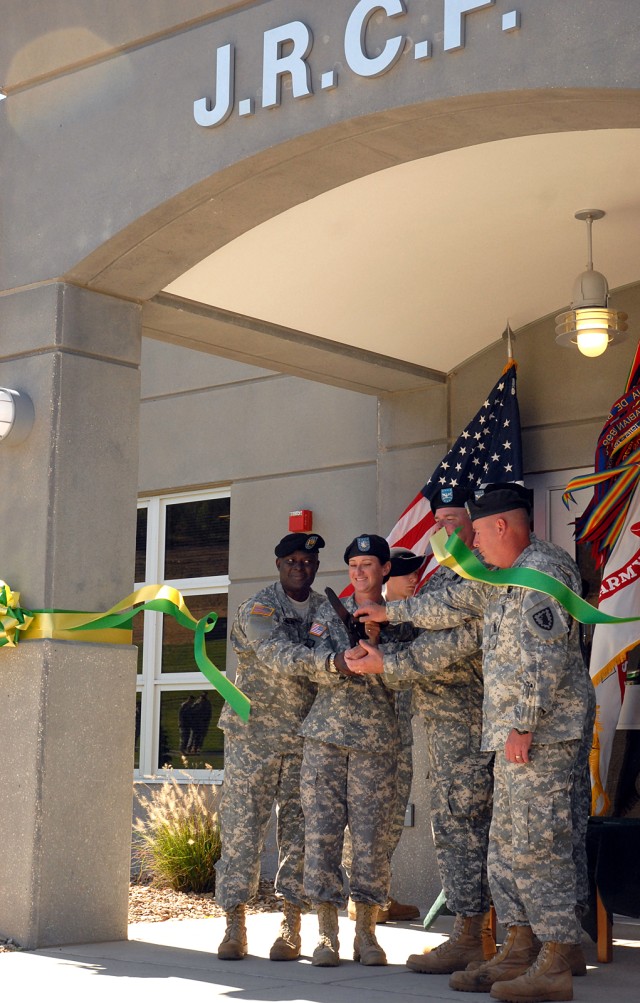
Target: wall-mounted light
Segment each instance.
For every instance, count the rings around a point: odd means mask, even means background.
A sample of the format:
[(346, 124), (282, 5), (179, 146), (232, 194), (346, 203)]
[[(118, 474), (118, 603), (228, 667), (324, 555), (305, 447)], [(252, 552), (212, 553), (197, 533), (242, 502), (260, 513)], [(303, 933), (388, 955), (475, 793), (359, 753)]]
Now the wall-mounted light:
[(28, 435), (31, 430), (34, 418), (34, 409), (32, 401), (24, 392), (0, 387), (0, 443), (5, 442), (10, 436), (10, 445), (16, 445), (22, 442)]
[(605, 276), (593, 269), (592, 252), (592, 221), (604, 218), (605, 212), (598, 209), (577, 211), (574, 218), (587, 223), (588, 254), (587, 269), (578, 276), (574, 283), (571, 310), (556, 316), (556, 342), (565, 348), (575, 343), (581, 353), (589, 357), (596, 357), (602, 354), (608, 346), (625, 340), (627, 333), (627, 313), (608, 308), (609, 287)]

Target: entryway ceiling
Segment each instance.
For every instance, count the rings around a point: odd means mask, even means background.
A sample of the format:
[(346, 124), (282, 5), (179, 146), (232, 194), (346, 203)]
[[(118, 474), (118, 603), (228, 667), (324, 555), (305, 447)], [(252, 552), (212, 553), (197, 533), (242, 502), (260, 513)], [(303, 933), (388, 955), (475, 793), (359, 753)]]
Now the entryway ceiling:
[(606, 217), (593, 225), (594, 267), (605, 274), (612, 289), (640, 281), (640, 133), (639, 129), (550, 134), (504, 140), (444, 153), (378, 172), (300, 204), (233, 240), (171, 283), (165, 293), (333, 343), (340, 353), (353, 348), (445, 374), (498, 339), (508, 320), (514, 330), (568, 307), (575, 277), (587, 266), (586, 224), (573, 219), (577, 209), (605, 209)]

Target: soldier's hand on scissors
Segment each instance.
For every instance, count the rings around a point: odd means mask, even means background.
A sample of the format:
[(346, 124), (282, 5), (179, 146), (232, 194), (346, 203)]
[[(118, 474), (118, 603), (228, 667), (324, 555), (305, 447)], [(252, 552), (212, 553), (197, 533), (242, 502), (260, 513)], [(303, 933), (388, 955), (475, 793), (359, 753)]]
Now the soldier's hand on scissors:
[(353, 657), (350, 651), (345, 653), (345, 659), (350, 670), (355, 674), (381, 674), (383, 671), (383, 657), (380, 649), (366, 641), (360, 641), (360, 647), (365, 649), (366, 654), (362, 657)]
[(369, 603), (358, 608), (355, 612), (355, 617), (362, 620), (366, 623), (370, 622), (387, 623), (387, 616), (385, 606), (373, 603)]

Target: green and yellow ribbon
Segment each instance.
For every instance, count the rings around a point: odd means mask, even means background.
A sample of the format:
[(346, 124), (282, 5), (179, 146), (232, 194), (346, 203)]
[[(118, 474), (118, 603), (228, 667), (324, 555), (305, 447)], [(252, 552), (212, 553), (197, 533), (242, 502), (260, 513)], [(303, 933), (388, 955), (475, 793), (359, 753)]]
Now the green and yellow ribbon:
[(26, 631), (33, 620), (33, 615), (28, 611), (21, 609), (19, 605), (20, 593), (12, 591), (5, 582), (0, 581), (0, 647), (7, 645), (14, 647), (19, 639), (21, 631)]
[(450, 568), (462, 577), (474, 581), (478, 581), (497, 586), (515, 586), (534, 590), (550, 596), (559, 602), (573, 618), (584, 624), (618, 624), (640, 620), (640, 616), (621, 618), (605, 613), (594, 607), (567, 586), (545, 573), (534, 569), (522, 567), (492, 570), (487, 569), (463, 542), (456, 533), (447, 538), (446, 530), (442, 529), (431, 536), (430, 541), (434, 555), (440, 564)]
[(194, 632), (194, 655), (197, 667), (243, 721), (249, 720), (251, 701), (211, 662), (206, 653), (206, 635), (215, 627), (218, 617), (214, 611), (197, 621), (191, 614), (181, 593), (175, 588), (165, 585), (147, 585), (132, 593), (104, 613), (94, 613), (48, 609), (29, 611), (19, 606), (20, 595), (10, 589), (6, 583), (0, 581), (0, 646), (15, 647), (19, 640), (53, 639), (62, 640), (84, 640), (95, 643), (132, 644), (132, 619), (139, 613), (148, 610), (170, 615), (185, 628)]

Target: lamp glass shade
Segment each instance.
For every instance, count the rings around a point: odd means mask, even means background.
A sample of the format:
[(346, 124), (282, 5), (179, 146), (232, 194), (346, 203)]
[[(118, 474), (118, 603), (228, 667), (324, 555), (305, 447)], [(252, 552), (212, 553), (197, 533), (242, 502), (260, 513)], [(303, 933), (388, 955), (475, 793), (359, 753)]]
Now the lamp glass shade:
[(628, 331), (627, 316), (624, 312), (600, 307), (586, 307), (568, 311), (556, 317), (556, 343), (565, 347), (575, 344), (583, 355), (590, 357), (596, 357), (602, 354), (608, 346), (625, 340)]
[(601, 330), (591, 329), (589, 330), (578, 331), (576, 340), (579, 351), (584, 355), (588, 357), (596, 357), (604, 353), (609, 343), (608, 332)]

